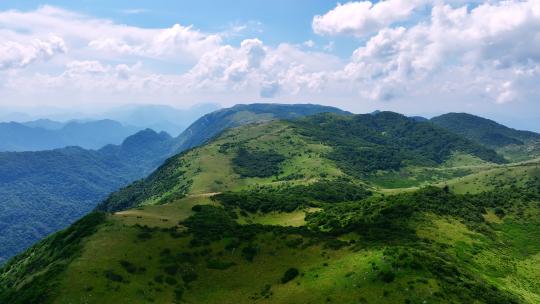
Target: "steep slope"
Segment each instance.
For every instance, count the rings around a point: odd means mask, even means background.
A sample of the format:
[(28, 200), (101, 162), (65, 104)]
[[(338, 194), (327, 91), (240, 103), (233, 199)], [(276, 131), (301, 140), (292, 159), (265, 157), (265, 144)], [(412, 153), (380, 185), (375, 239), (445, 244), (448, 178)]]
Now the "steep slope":
[(0, 197), (2, 198), (0, 206), (0, 263), (45, 236), (65, 227), (92, 209), (111, 192), (153, 171), (169, 155), (171, 148), (171, 137), (165, 133), (158, 134), (150, 130), (146, 130), (127, 138), (121, 146), (108, 146), (96, 151), (73, 147), (48, 151), (32, 152), (0, 152)]
[(279, 119), (294, 119), (315, 114), (328, 112), (328, 113), (351, 114), (347, 112), (333, 107), (309, 104), (295, 104), (291, 105), (279, 104), (260, 104), (242, 104), (213, 112), (202, 117), (196, 121), (187, 129), (181, 134), (177, 138), (176, 150), (179, 152), (202, 144), (226, 129), (251, 123), (269, 121)]
[[(203, 117), (193, 124), (190, 131), (175, 139), (164, 133), (158, 133), (147, 129), (127, 138), (122, 145), (108, 145), (97, 151), (92, 151), (70, 148), (52, 151), (19, 154), (15, 153), (5, 153), (1, 154), (3, 168), (25, 172), (15, 179), (10, 170), (0, 171), (0, 179), (8, 181), (0, 186), (0, 191), (6, 199), (0, 206), (4, 212), (0, 226), (0, 263), (42, 237), (56, 230), (63, 228), (102, 201), (105, 195), (132, 181), (146, 176), (177, 151), (199, 144), (221, 132), (227, 127), (268, 120), (278, 117), (294, 118), (325, 111), (332, 112), (344, 112), (335, 108), (313, 105), (276, 105), (255, 104), (251, 105), (239, 105), (232, 108), (218, 111)], [(146, 122), (150, 122), (169, 108), (155, 107), (148, 108), (159, 113), (146, 116), (140, 113), (141, 108), (136, 107), (134, 112), (129, 111), (123, 119), (132, 119), (141, 118)], [(192, 111), (182, 112), (184, 116), (197, 111), (205, 111), (206, 106)], [(95, 135), (107, 134), (104, 130)]]
[[(399, 159), (403, 167), (420, 161), (439, 168), (455, 149), (488, 160), (500, 161), (493, 152), (426, 123), (419, 123), (396, 114), (383, 112), (369, 117), (359, 116), (318, 115), (298, 121), (273, 121), (230, 129), (204, 145), (184, 152), (170, 159), (149, 177), (113, 194), (100, 208), (106, 210), (122, 210), (113, 214), (91, 213), (69, 229), (48, 238), (12, 260), (0, 270), (0, 302), (15, 303), (114, 303), (154, 302), (159, 303), (529, 303), (538, 303), (540, 297), (538, 260), (540, 255), (540, 163), (524, 163), (517, 184), (466, 194), (453, 193), (463, 185), (454, 182), (448, 187), (427, 187), (417, 190), (401, 189), (393, 195), (383, 195), (364, 178), (381, 169), (376, 167), (356, 171), (340, 158), (340, 149), (390, 149), (394, 153), (378, 155), (393, 165)], [(486, 172), (494, 168), (503, 170), (507, 165), (487, 164)], [(434, 138), (447, 141), (443, 147)], [(375, 156), (372, 152), (358, 155)], [(353, 159), (355, 165), (363, 161)]]
[(47, 150), (72, 146), (77, 146), (88, 149), (98, 149), (108, 144), (119, 144), (128, 136), (133, 134), (139, 130), (139, 128), (124, 126), (116, 121), (108, 120), (103, 120), (83, 122), (74, 121), (59, 125), (52, 121), (41, 120), (27, 123), (18, 123), (14, 122), (6, 123), (0, 123), (0, 151), (10, 151), (14, 152)]
[(528, 131), (521, 131), (510, 128), (491, 120), (465, 113), (448, 113), (431, 119), (431, 122), (445, 129), (497, 150), (509, 157), (518, 160), (522, 160), (530, 156), (535, 156), (540, 153), (540, 134)]

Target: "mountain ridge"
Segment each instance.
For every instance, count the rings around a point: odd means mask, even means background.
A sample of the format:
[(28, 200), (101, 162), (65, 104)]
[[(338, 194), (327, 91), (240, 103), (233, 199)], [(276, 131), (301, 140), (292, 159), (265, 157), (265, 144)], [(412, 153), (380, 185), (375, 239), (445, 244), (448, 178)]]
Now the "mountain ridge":
[[(228, 303), (491, 303), (533, 304), (540, 300), (540, 290), (534, 284), (540, 272), (537, 259), (540, 249), (540, 163), (534, 162), (507, 165), (494, 151), (427, 122), (419, 122), (396, 113), (382, 112), (374, 115), (319, 114), (295, 120), (265, 120), (225, 130), (200, 146), (194, 147), (170, 158), (146, 179), (138, 181), (110, 196), (99, 209), (109, 212), (92, 212), (66, 230), (49, 237), (13, 259), (0, 269), (0, 300), (12, 303), (61, 303), (85, 300), (89, 302)], [(418, 180), (426, 179), (423, 175), (441, 171), (448, 172), (411, 188), (382, 188), (376, 181), (384, 171), (400, 172), (412, 167)], [(466, 172), (455, 175), (453, 167), (468, 167)]]
[[(35, 168), (27, 173), (23, 178), (14, 183), (11, 172), (0, 173), (0, 178), (13, 182), (0, 184), (0, 189), (9, 199), (4, 205), (5, 211), (3, 233), (0, 237), (3, 249), (0, 250), (0, 263), (22, 249), (45, 235), (64, 227), (86, 212), (92, 209), (110, 193), (135, 180), (145, 177), (178, 151), (178, 138), (173, 138), (163, 132), (158, 133), (149, 129), (145, 129), (125, 139), (122, 145), (107, 145), (98, 150), (86, 150), (74, 148), (60, 149), (53, 153), (54, 157), (41, 157), (52, 153), (47, 151), (25, 153), (9, 152), (0, 153), (0, 157), (4, 159), (4, 167), (11, 166), (17, 170), (25, 169), (18, 160), (20, 155), (27, 155), (35, 164)], [(199, 144), (217, 134), (230, 124), (238, 124), (265, 119), (274, 115), (281, 115), (278, 111), (288, 107), (283, 105), (277, 106), (265, 105), (266, 109), (258, 109), (259, 115), (252, 115), (249, 108), (260, 108), (260, 106), (242, 105), (232, 110), (222, 117), (226, 122), (222, 124), (210, 125), (211, 132), (197, 127), (197, 122), (193, 124), (195, 132), (188, 142), (192, 144)], [(32, 206), (32, 215), (34, 223), (42, 223), (39, 230), (33, 230), (34, 225), (20, 226), (17, 222), (27, 222), (23, 208), (16, 207), (22, 204)], [(289, 116), (301, 116), (303, 111), (320, 111), (324, 109), (336, 109), (313, 105), (307, 105), (294, 108), (292, 106), (287, 112)], [(61, 189), (67, 189), (64, 184), (58, 185), (58, 176), (71, 176), (66, 182), (82, 194), (80, 198)], [(248, 120), (237, 120), (228, 116), (238, 112), (239, 107), (248, 116)], [(30, 197), (26, 192), (28, 185), (41, 191), (35, 195)], [(101, 174), (93, 174), (95, 168), (104, 168)], [(70, 162), (66, 161), (66, 153), (71, 153)], [(78, 164), (72, 161), (77, 157), (82, 161)], [(56, 209), (57, 215), (51, 216), (50, 212)], [(9, 216), (13, 212), (19, 215), (22, 211), (22, 216)], [(71, 163), (74, 169), (65, 166), (66, 163)], [(59, 219), (55, 222), (50, 222), (55, 216)], [(90, 166), (89, 159), (94, 160), (94, 164)], [(57, 172), (53, 166), (58, 163)], [(65, 211), (60, 210), (63, 205)], [(261, 113), (266, 110), (266, 115)]]

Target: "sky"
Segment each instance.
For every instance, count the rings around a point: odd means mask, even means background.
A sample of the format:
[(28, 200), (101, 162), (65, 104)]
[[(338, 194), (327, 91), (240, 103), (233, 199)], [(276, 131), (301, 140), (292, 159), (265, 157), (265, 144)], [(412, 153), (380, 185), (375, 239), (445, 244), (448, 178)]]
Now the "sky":
[(517, 1), (473, 0), (401, 0), (341, 2), (322, 0), (227, 1), (223, 0), (173, 1), (8, 1), (0, 1), (0, 111), (48, 109), (75, 109), (79, 111), (93, 111), (128, 104), (165, 104), (183, 108), (200, 103), (218, 103), (225, 106), (241, 103), (263, 102), (280, 103), (316, 103), (337, 106), (356, 113), (363, 113), (375, 110), (390, 110), (411, 115), (431, 116), (448, 112), (467, 112), (491, 118), (517, 128), (540, 131), (540, 0)]

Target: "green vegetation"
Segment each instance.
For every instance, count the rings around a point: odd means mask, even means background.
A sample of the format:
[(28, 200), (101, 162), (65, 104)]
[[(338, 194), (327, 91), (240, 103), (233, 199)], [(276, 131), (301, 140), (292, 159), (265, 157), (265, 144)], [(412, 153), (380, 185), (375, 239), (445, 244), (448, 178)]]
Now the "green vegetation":
[(0, 264), (45, 236), (64, 228), (90, 211), (110, 193), (147, 174), (168, 156), (169, 135), (156, 133), (147, 129), (127, 138), (121, 146), (109, 145), (96, 151), (72, 147), (48, 151), (30, 152), (0, 152), (0, 196), (2, 200), (2, 211), (0, 215)]
[[(30, 298), (45, 303), (78, 303), (140, 302), (157, 303), (474, 303), (481, 304), (502, 303), (530, 304), (540, 302), (540, 166), (537, 161), (507, 164), (494, 152), (425, 122), (415, 122), (396, 114), (383, 112), (376, 115), (340, 116), (326, 114), (291, 122), (277, 121), (250, 125), (226, 131), (206, 144), (173, 157), (149, 177), (112, 195), (100, 208), (115, 211), (75, 239), (76, 250), (58, 259), (46, 241), (37, 245), (38, 250), (19, 256), (0, 270), (2, 282), (20, 282), (0, 290), (0, 296), (15, 303), (28, 299), (20, 289), (47, 291), (44, 298)], [(63, 265), (59, 271), (51, 272), (46, 281), (39, 279), (43, 268), (29, 275), (25, 270), (28, 259), (46, 261), (46, 266)], [(86, 231), (84, 227), (74, 225), (72, 229)]]
[(83, 244), (83, 240), (94, 233), (99, 225), (104, 222), (106, 217), (104, 213), (91, 213), (72, 225), (68, 229), (55, 234), (35, 245), (3, 266), (0, 278), (0, 302), (5, 303), (42, 303), (47, 301), (59, 291), (52, 291), (59, 286), (58, 277), (65, 269), (70, 262), (79, 255)]
[(283, 156), (272, 151), (250, 151), (242, 147), (238, 150), (237, 155), (232, 159), (234, 171), (242, 177), (268, 177), (276, 175), (280, 172), (280, 164), (286, 159)]
[[(163, 132), (157, 133), (148, 129), (126, 138), (121, 145), (108, 145), (96, 151), (88, 150), (73, 147), (48, 151), (15, 153), (9, 152), (0, 152), (0, 193), (3, 208), (0, 214), (0, 264), (45, 236), (64, 228), (93, 209), (111, 193), (138, 179), (145, 177), (162, 164), (168, 157), (203, 143), (231, 127), (283, 118), (288, 119), (324, 112), (347, 113), (336, 108), (316, 105), (293, 105), (256, 104), (252, 105), (240, 105), (214, 112), (200, 118), (176, 139)], [(163, 203), (172, 201), (181, 197), (189, 185), (184, 184), (173, 191), (164, 193), (155, 187), (149, 190), (143, 181), (139, 181), (108, 200), (107, 207), (102, 204), (99, 209), (107, 211), (118, 211), (138, 204), (142, 200), (151, 200), (154, 195), (168, 195), (153, 203)], [(112, 135), (117, 141), (120, 135), (109, 132), (89, 132), (86, 127), (111, 129), (110, 122), (100, 121), (81, 129), (84, 124), (70, 122), (70, 134), (64, 134), (79, 143), (89, 138), (97, 139), (101, 142)], [(7, 143), (25, 141), (29, 143), (27, 136), (16, 136), (11, 125), (7, 124), (9, 131)], [(31, 140), (33, 147), (44, 148), (43, 141), (50, 141), (50, 134), (41, 134)], [(86, 136), (73, 136), (72, 131), (76, 131)]]
[[(191, 182), (188, 180), (182, 180), (185, 172), (182, 170), (183, 164), (182, 157), (183, 153), (167, 160), (161, 167), (144, 180), (140, 180), (110, 195), (105, 201), (98, 205), (97, 209), (103, 211), (112, 211), (126, 209), (137, 205), (139, 202), (161, 196), (158, 203), (166, 203), (184, 197)], [(174, 188), (174, 192), (169, 191)]]
[(281, 279), (281, 283), (285, 284), (286, 283), (292, 280), (297, 277), (299, 273), (298, 269), (294, 268), (289, 268), (284, 274), (282, 278)]
[(491, 120), (465, 113), (448, 113), (431, 119), (430, 121), (434, 124), (450, 131), (456, 134), (460, 135), (491, 148), (495, 149), (509, 159), (515, 161), (521, 161), (537, 157), (540, 153), (540, 134), (528, 131), (521, 131), (506, 127)]
[(372, 194), (362, 185), (354, 184), (349, 181), (340, 179), (338, 180), (323, 180), (307, 185), (290, 185), (286, 184), (278, 187), (261, 187), (253, 189), (236, 192), (227, 192), (216, 195), (214, 198), (219, 201), (226, 207), (237, 207), (243, 210), (253, 213), (258, 212), (267, 213), (273, 211), (278, 211), (291, 212), (301, 207), (315, 206), (318, 202), (335, 203), (349, 201), (360, 200)]
[(328, 156), (344, 171), (351, 175), (361, 177), (366, 174), (375, 172), (379, 170), (397, 170), (408, 164), (427, 166), (434, 166), (442, 163), (451, 157), (453, 152), (459, 151), (474, 155), (486, 161), (498, 163), (505, 163), (504, 159), (493, 151), (425, 122), (418, 122), (396, 113), (388, 112), (381, 112), (375, 115), (356, 115), (348, 117), (324, 114), (311, 117), (295, 122), (294, 125), (302, 135), (324, 143), (335, 148)]

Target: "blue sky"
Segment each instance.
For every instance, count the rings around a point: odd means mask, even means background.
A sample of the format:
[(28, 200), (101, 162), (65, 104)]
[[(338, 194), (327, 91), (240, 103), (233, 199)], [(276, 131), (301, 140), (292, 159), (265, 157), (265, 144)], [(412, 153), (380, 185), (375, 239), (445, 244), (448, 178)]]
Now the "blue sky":
[[(226, 30), (232, 26), (260, 22), (259, 38), (269, 44), (274, 45), (285, 42), (294, 43), (301, 43), (309, 39), (321, 41), (329, 40), (312, 33), (311, 24), (313, 15), (322, 14), (336, 6), (336, 1), (326, 1), (301, 0), (289, 1), (285, 0), (263, 1), (249, 1), (245, 0), (237, 1), (215, 0), (183, 1), (118, 1), (93, 0), (89, 1), (48, 1), (46, 4), (71, 10), (102, 18), (114, 20), (119, 23), (150, 28), (164, 28), (176, 23), (196, 25), (198, 29), (209, 32), (217, 32)], [(10, 9), (31, 10), (43, 5), (43, 1), (1, 1), (0, 9), (5, 10)], [(343, 56), (349, 56), (355, 45), (346, 39), (341, 39), (344, 47)], [(231, 43), (238, 42), (240, 37), (231, 38)]]
[(367, 112), (377, 109), (429, 116), (447, 112), (469, 112), (496, 119), (517, 127), (540, 130), (540, 85), (540, 5), (538, 1), (458, 0), (389, 0), (373, 3), (365, 1), (346, 2), (305, 0), (289, 1), (100, 1), (1, 1), (0, 9), (0, 107), (7, 109), (53, 108), (92, 111), (125, 104), (140, 103), (167, 104), (182, 108), (205, 102), (215, 102), (226, 106), (246, 102), (319, 103), (341, 107), (354, 112)]

